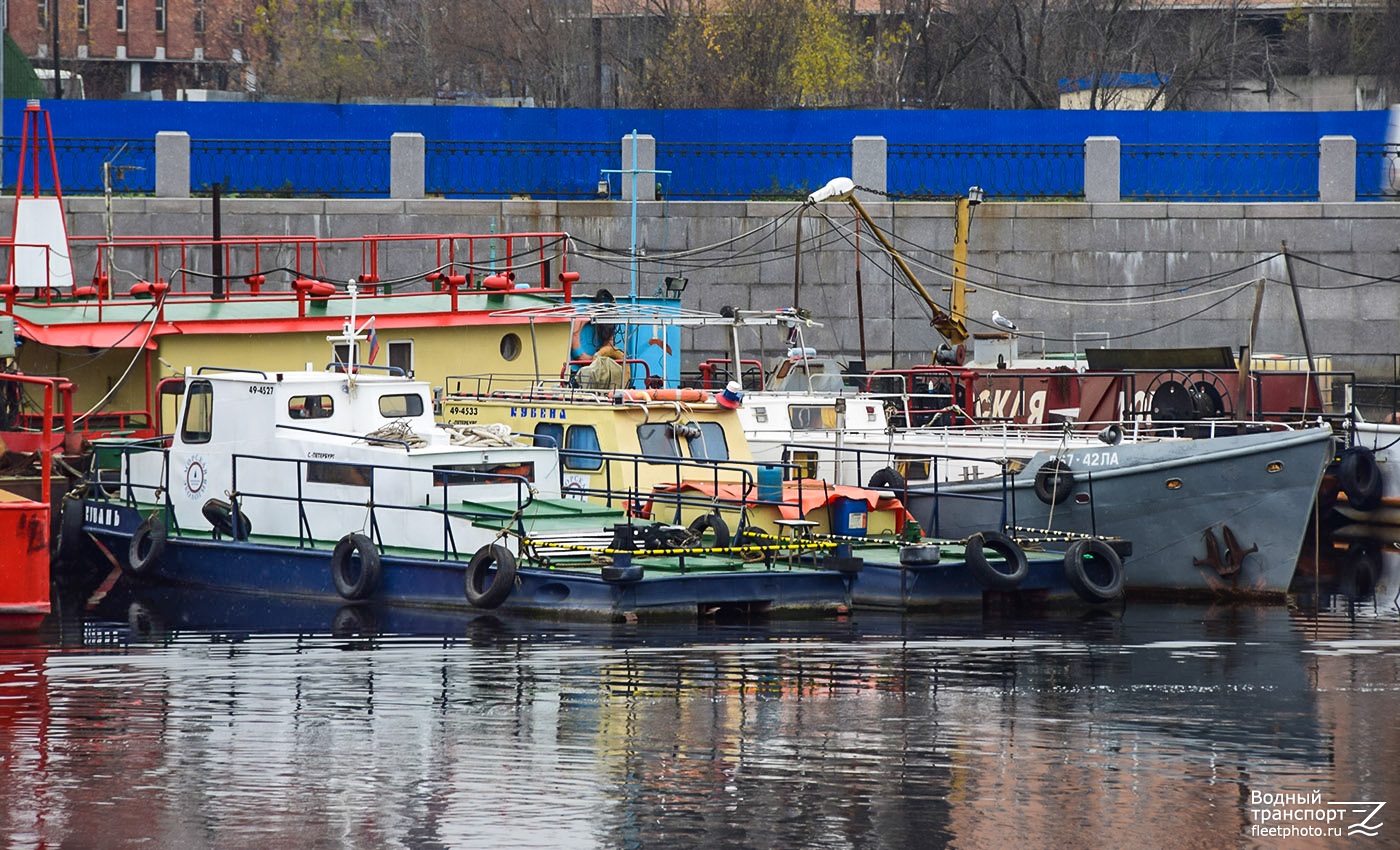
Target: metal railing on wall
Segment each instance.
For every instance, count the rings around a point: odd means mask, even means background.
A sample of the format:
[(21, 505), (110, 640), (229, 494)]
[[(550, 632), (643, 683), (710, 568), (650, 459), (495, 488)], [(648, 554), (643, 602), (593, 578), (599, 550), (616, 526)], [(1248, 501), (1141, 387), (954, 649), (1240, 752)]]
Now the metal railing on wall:
[(425, 145), (425, 192), (448, 197), (503, 197), (526, 196), (534, 198), (582, 199), (598, 197), (600, 173), (605, 169), (617, 167), (618, 143), (582, 142), (505, 142), (427, 141)]
[(995, 187), (995, 197), (1004, 199), (1069, 198), (1083, 197), (1084, 191), (1084, 145), (1000, 145), (890, 144), (888, 151), (888, 190), (891, 195), (950, 198), (964, 194), (969, 186)]
[(1284, 144), (1234, 145), (1177, 144), (1125, 144), (1121, 154), (1122, 195), (1124, 199), (1179, 201), (1293, 201), (1316, 200), (1319, 196), (1317, 177), (1319, 152), (1317, 145)]
[[(1122, 144), (1118, 159), (1122, 201), (1318, 201), (1320, 148), (1315, 144)], [(228, 195), (287, 197), (389, 197), (394, 155), (389, 140), (193, 140), (189, 141), (190, 193), (207, 195), (217, 182)], [(423, 191), (429, 196), (468, 198), (585, 199), (628, 196), (617, 168), (622, 155), (619, 142), (428, 141), (422, 146)], [(979, 185), (994, 199), (1081, 199), (1085, 197), (1086, 146), (1067, 144), (996, 145), (890, 144), (884, 154), (885, 186), (871, 186), (894, 198), (951, 198)], [(694, 144), (656, 142), (654, 168), (671, 173), (658, 176), (658, 197), (683, 200), (799, 200), (834, 176), (853, 176), (852, 144)], [(126, 196), (156, 193), (157, 145), (153, 139), (55, 138), (54, 147), (65, 195), (101, 195), (104, 188), (104, 163), (112, 191)], [(1356, 200), (1400, 199), (1400, 146), (1356, 143), (1354, 161), (1342, 160), (1348, 172), (1354, 167)], [(18, 161), (18, 138), (5, 138), (4, 180), (12, 186)]]
[(800, 200), (835, 176), (847, 174), (850, 170), (851, 148), (849, 144), (692, 144), (658, 142), (656, 146), (656, 168), (671, 173), (659, 178), (665, 198), (693, 200)]

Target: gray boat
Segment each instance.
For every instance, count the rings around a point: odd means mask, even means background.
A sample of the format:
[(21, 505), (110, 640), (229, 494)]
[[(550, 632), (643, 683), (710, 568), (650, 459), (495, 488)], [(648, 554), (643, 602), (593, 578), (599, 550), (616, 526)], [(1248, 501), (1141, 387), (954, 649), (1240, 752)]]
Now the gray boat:
[(936, 535), (957, 538), (1006, 523), (1017, 537), (1062, 534), (1121, 537), (1132, 546), (1124, 565), (1127, 588), (1140, 592), (1185, 595), (1280, 597), (1288, 591), (1324, 471), (1334, 455), (1333, 433), (1326, 426), (1187, 440), (1171, 440), (1038, 453), (1025, 468), (1002, 479), (910, 488), (907, 504), (913, 516)]

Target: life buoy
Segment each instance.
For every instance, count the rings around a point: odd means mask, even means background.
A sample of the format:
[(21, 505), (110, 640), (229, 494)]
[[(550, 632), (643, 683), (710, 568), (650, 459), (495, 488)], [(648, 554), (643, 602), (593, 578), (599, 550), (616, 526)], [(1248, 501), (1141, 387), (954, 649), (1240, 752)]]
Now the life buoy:
[(1072, 492), (1074, 484), (1073, 474), (1068, 464), (1057, 458), (1053, 458), (1042, 465), (1035, 473), (1034, 488), (1037, 497), (1045, 504), (1059, 504), (1068, 499)]
[(1355, 446), (1344, 451), (1341, 456), (1337, 469), (1338, 482), (1352, 507), (1362, 510), (1372, 510), (1380, 505), (1382, 494), (1382, 474), (1373, 452), (1365, 447)]
[(663, 388), (650, 391), (650, 399), (657, 401), (676, 401), (686, 403), (697, 403), (709, 400), (708, 393), (696, 388), (679, 388), (673, 389)]
[(713, 545), (705, 548), (727, 549), (730, 545), (731, 535), (726, 523), (718, 513), (710, 513), (698, 517), (691, 522), (688, 527), (688, 535), (697, 547), (707, 531), (712, 532), (714, 537)]
[(905, 478), (895, 469), (891, 467), (885, 467), (875, 472), (870, 479), (868, 485), (869, 489), (903, 491), (907, 485)]
[[(228, 502), (211, 498), (202, 505), (202, 514), (214, 530), (223, 536), (235, 537), (233, 506)], [(238, 514), (238, 526), (236, 540), (246, 540), (251, 532), (251, 524), (246, 515), (239, 509)]]
[[(1015, 589), (1029, 575), (1029, 562), (1023, 549), (1004, 533), (993, 531), (985, 531), (973, 535), (967, 540), (965, 556), (968, 566), (981, 585), (988, 590), (1006, 591)], [(985, 553), (987, 549), (1001, 555), (1002, 564), (993, 564)]]
[(149, 517), (140, 523), (133, 534), (128, 547), (128, 557), (125, 565), (130, 574), (140, 576), (148, 575), (163, 553), (167, 536), (167, 529), (163, 518)]
[(1064, 558), (1064, 573), (1069, 584), (1083, 600), (1093, 603), (1102, 603), (1115, 600), (1123, 594), (1125, 580), (1122, 560), (1111, 546), (1098, 538), (1086, 538), (1073, 541), (1066, 550)]
[[(367, 598), (378, 588), (381, 572), (381, 558), (372, 541), (363, 534), (352, 532), (342, 537), (333, 551), (331, 562), (331, 575), (337, 591), (344, 599), (359, 600)], [(358, 555), (358, 567), (353, 559)]]
[[(469, 564), (466, 572), (465, 591), (468, 601), (477, 608), (491, 609), (501, 606), (513, 588), (517, 569), (516, 559), (509, 549), (499, 544), (488, 544), (477, 551)], [(495, 570), (488, 585), (487, 575), (493, 566)]]

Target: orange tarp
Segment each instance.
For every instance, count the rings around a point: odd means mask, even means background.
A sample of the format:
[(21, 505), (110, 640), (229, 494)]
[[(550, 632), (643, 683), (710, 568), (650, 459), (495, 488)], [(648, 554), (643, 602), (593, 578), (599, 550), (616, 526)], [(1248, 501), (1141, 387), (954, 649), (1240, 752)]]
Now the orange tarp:
[[(838, 498), (865, 502), (869, 511), (903, 510), (901, 500), (886, 496), (880, 491), (855, 486), (835, 485), (816, 479), (805, 479), (800, 482), (796, 481), (784, 481), (782, 502), (778, 504), (781, 515), (788, 520), (800, 518)], [(710, 498), (737, 504), (771, 504), (758, 498), (758, 488), (751, 483), (747, 488), (741, 483), (702, 481), (683, 481), (678, 484), (657, 485), (656, 490), (662, 492), (698, 492)]]

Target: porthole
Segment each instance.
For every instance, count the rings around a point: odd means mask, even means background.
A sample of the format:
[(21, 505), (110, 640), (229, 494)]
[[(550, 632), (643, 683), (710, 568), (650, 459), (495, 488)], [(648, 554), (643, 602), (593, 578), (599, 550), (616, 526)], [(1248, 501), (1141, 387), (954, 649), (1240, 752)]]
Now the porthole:
[(503, 359), (507, 361), (513, 361), (520, 356), (522, 349), (522, 343), (520, 337), (514, 333), (507, 333), (502, 337), (500, 345), (500, 353)]

